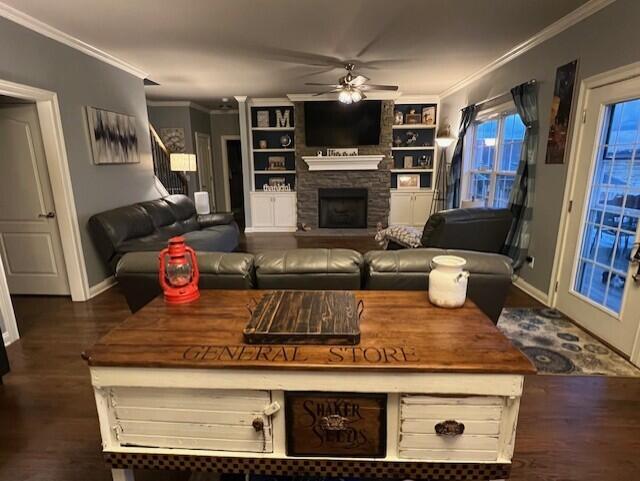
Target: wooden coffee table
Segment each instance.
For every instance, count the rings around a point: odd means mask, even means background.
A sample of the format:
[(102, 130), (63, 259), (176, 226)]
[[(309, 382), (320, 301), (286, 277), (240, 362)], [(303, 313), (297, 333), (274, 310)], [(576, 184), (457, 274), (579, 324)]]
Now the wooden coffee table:
[(355, 291), (356, 299), (364, 302), (359, 345), (252, 345), (243, 343), (243, 329), (250, 316), (247, 307), (265, 291), (204, 290), (200, 299), (189, 305), (169, 306), (160, 297), (111, 331), (86, 353), (99, 414), (104, 456), (116, 480), (133, 479), (133, 468), (196, 470), (237, 473), (444, 480), (508, 479), (524, 375), (536, 372), (532, 365), (470, 300), (456, 311), (431, 307), (424, 291)]

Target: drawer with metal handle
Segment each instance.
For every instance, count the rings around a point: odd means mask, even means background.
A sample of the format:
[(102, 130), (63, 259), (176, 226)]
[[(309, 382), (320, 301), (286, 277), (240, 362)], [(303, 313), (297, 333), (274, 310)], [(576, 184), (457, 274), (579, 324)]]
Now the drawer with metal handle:
[(501, 397), (472, 396), (468, 397), (446, 397), (414, 395), (405, 395), (401, 397), (400, 414), (400, 427), (398, 453), (400, 458), (436, 461), (457, 460), (497, 461), (500, 453), (501, 434), (505, 411), (506, 401)]

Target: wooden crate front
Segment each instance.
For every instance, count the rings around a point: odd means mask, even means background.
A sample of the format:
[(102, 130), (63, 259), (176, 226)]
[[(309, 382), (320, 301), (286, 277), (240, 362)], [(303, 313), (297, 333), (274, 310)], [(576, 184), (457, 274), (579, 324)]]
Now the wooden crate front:
[(292, 456), (372, 457), (386, 457), (386, 394), (325, 393), (311, 392), (288, 392), (286, 396), (286, 405), (287, 455)]

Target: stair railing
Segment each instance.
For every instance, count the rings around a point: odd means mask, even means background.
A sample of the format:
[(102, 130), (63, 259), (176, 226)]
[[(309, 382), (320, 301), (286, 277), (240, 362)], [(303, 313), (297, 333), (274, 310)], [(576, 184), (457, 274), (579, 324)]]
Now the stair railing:
[(188, 181), (185, 174), (171, 170), (170, 165), (170, 154), (161, 139), (152, 125), (149, 125), (150, 131), (152, 154), (154, 170), (155, 175), (170, 194), (187, 194), (188, 190)]

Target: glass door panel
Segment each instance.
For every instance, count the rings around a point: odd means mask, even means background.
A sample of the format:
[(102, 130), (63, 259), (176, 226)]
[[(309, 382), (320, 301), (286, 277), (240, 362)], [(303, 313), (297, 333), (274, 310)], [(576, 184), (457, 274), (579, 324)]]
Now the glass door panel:
[(620, 314), (630, 260), (640, 216), (640, 99), (607, 105), (597, 150), (595, 170), (589, 190), (588, 208), (585, 213), (579, 260), (574, 285), (575, 291), (616, 314)]

